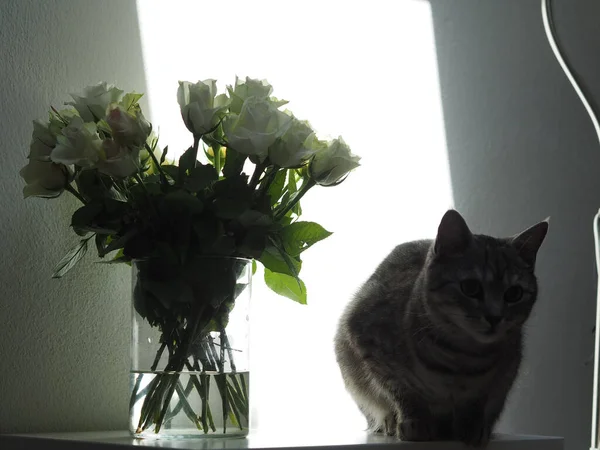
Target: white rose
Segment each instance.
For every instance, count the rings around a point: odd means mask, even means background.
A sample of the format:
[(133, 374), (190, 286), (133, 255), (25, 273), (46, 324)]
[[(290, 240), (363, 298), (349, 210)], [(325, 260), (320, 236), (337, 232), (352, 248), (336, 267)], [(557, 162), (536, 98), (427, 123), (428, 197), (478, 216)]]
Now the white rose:
[(82, 119), (86, 122), (97, 122), (105, 117), (110, 104), (118, 102), (124, 92), (111, 85), (103, 82), (93, 86), (85, 87), (83, 95), (70, 94), (74, 101), (66, 103), (73, 106), (78, 112)]
[(59, 196), (63, 191), (69, 181), (70, 175), (69, 169), (63, 165), (47, 161), (42, 161), (35, 159), (30, 159), (27, 165), (21, 169), (20, 175), (26, 183), (23, 192), (25, 198), (32, 196), (39, 197), (50, 198)]
[(359, 163), (360, 157), (352, 154), (349, 147), (341, 137), (332, 141), (327, 148), (319, 151), (315, 154), (309, 165), (309, 176), (318, 184), (324, 186), (330, 186), (335, 185), (343, 181), (348, 173), (360, 165)]
[(67, 165), (74, 164), (84, 168), (93, 167), (102, 157), (101, 141), (97, 133), (96, 124), (92, 123), (84, 123), (81, 118), (76, 117), (62, 130), (62, 134), (57, 136), (57, 144), (50, 154), (50, 158), (53, 162)]
[(63, 128), (71, 122), (75, 118), (79, 118), (78, 112), (74, 109), (68, 108), (70, 109), (64, 109), (50, 114), (49, 122), (47, 127), (50, 132), (56, 136), (61, 134)]
[(269, 154), (269, 148), (278, 138), (284, 134), (291, 125), (292, 117), (279, 110), (271, 101), (250, 96), (245, 102), (239, 115), (231, 115), (223, 125), (224, 133), (228, 143), (233, 149), (242, 154), (258, 156), (262, 163)]
[(103, 159), (96, 164), (99, 171), (108, 175), (120, 178), (124, 178), (134, 174), (139, 170), (139, 148), (130, 149), (130, 148), (121, 146), (117, 141), (107, 139), (102, 142)]
[(312, 155), (316, 153), (319, 148), (319, 142), (314, 132), (308, 123), (292, 118), (291, 125), (285, 133), (279, 138), (275, 142), (269, 149), (269, 158), (272, 163), (280, 167), (287, 168), (295, 168), (300, 167), (308, 161)]
[(216, 81), (209, 78), (208, 80), (200, 81), (195, 84), (186, 81), (182, 82), (180, 80), (177, 94), (178, 102), (180, 106), (182, 117), (187, 128), (191, 132), (196, 136), (200, 136), (214, 129), (225, 113), (228, 106), (229, 99), (223, 94), (216, 96)]
[(33, 128), (34, 128), (30, 145), (30, 149), (29, 158), (32, 159), (46, 162), (50, 161), (50, 155), (57, 142), (55, 134), (50, 129), (48, 125), (38, 121), (33, 121)]
[(106, 120), (112, 132), (114, 140), (118, 142), (120, 145), (138, 147), (144, 145), (152, 129), (151, 125), (144, 117), (140, 111), (136, 111), (134, 116), (120, 107), (116, 107), (109, 112)]
[(227, 87), (231, 100), (229, 107), (230, 111), (235, 114), (239, 114), (246, 99), (253, 97), (266, 100), (269, 99), (274, 103), (277, 108), (289, 102), (282, 100), (278, 100), (270, 97), (273, 90), (272, 86), (265, 80), (259, 80), (246, 77), (245, 81), (240, 81), (236, 75), (235, 86), (227, 86)]

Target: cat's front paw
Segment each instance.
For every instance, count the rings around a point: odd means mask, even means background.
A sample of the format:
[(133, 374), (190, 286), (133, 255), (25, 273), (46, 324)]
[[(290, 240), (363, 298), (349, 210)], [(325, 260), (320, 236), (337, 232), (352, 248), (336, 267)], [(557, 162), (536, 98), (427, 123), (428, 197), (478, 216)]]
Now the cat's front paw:
[(404, 441), (428, 441), (433, 440), (433, 433), (430, 426), (427, 425), (424, 421), (416, 419), (405, 419), (398, 423), (396, 434), (398, 438)]
[(467, 445), (472, 447), (482, 449), (480, 448), (485, 448), (488, 444), (490, 440), (491, 436), (491, 430), (487, 429), (479, 429), (481, 430), (476, 430), (471, 434), (464, 436), (461, 440)]
[(456, 439), (461, 441), (470, 447), (479, 448), (485, 448), (489, 442), (491, 437), (492, 431), (491, 427), (484, 421), (477, 421), (476, 423), (464, 424), (465, 426), (455, 429), (455, 435)]
[(394, 415), (390, 415), (384, 419), (384, 423), (372, 429), (375, 434), (383, 434), (389, 436), (395, 436), (397, 427), (396, 420)]
[(395, 436), (396, 434), (396, 429), (390, 430), (384, 426), (381, 426), (372, 430), (372, 433), (377, 434), (379, 434), (387, 436)]
[(453, 425), (453, 429), (454, 439), (462, 442), (471, 447), (482, 448), (486, 447), (490, 440), (492, 432), (493, 423), (486, 414), (483, 408), (480, 408), (475, 405), (458, 411), (454, 416)]

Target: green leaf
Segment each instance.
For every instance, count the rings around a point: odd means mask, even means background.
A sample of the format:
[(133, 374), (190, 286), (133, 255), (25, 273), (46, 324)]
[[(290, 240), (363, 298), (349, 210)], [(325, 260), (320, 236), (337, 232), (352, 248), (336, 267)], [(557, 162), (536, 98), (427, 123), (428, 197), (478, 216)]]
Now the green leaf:
[(123, 235), (113, 240), (104, 248), (104, 253), (99, 256), (103, 256), (115, 250), (123, 248), (129, 240), (133, 238), (137, 233), (138, 231), (135, 227)]
[(291, 211), (298, 217), (302, 215), (302, 210), (301, 205), (299, 200), (293, 207)]
[(293, 221), (291, 210), (285, 216), (278, 220), (278, 223), (282, 226), (286, 226), (294, 222)]
[(124, 254), (132, 259), (141, 258), (139, 259), (146, 257), (150, 255), (154, 249), (154, 242), (149, 238), (143, 234), (139, 234), (133, 238), (128, 241), (124, 248)]
[(223, 175), (227, 178), (232, 177), (241, 173), (246, 159), (246, 155), (242, 155), (231, 148), (227, 146), (226, 153), (226, 157), (225, 164), (223, 168)]
[(202, 216), (194, 221), (192, 227), (194, 232), (196, 236), (199, 240), (202, 246), (210, 246), (217, 238), (221, 231), (219, 227), (219, 222), (214, 218), (205, 218)]
[(247, 229), (242, 241), (238, 245), (238, 251), (245, 256), (256, 258), (261, 256), (265, 248), (267, 240), (268, 229), (263, 227), (251, 227)]
[(85, 237), (89, 234), (91, 230), (87, 227), (83, 228), (77, 227), (73, 227), (74, 232), (75, 232), (78, 236)]
[(205, 165), (199, 164), (194, 168), (190, 169), (189, 175), (185, 179), (184, 185), (186, 189), (192, 192), (198, 192), (209, 186), (218, 179), (218, 175), (214, 167), (210, 165)]
[(102, 119), (97, 122), (97, 131), (101, 139), (110, 139), (112, 135), (112, 131), (108, 123), (105, 119)]
[(179, 177), (179, 169), (177, 166), (173, 165), (163, 165), (162, 168), (165, 173), (176, 182), (178, 181)]
[(218, 197), (214, 200), (215, 214), (218, 218), (225, 219), (235, 219), (241, 217), (251, 206), (251, 195), (241, 190), (236, 191), (232, 190), (231, 192), (227, 192), (223, 195)]
[(326, 238), (332, 234), (317, 223), (311, 222), (305, 222), (299, 221), (284, 227), (280, 233), (283, 243), (285, 251), (291, 256), (297, 256), (302, 252), (310, 247), (317, 242)]
[(165, 162), (168, 151), (168, 144), (163, 150), (163, 151), (160, 158), (160, 165), (163, 166), (161, 165)]
[(285, 252), (281, 252), (275, 247), (271, 245), (266, 247), (262, 254), (258, 259), (265, 267), (272, 271), (289, 275), (295, 277), (300, 272), (302, 264), (299, 258), (284, 258), (283, 253)]
[(247, 227), (255, 226), (260, 227), (270, 227), (273, 223), (272, 219), (268, 215), (256, 210), (251, 209), (244, 212), (238, 219), (238, 220), (242, 226)]
[(181, 214), (183, 213), (191, 215), (198, 215), (202, 213), (204, 206), (201, 200), (197, 197), (183, 190), (176, 190), (165, 195), (159, 205), (159, 212), (163, 213), (167, 217), (172, 217), (173, 214)]
[(295, 169), (289, 169), (288, 172), (288, 189), (291, 194), (292, 194), (298, 190), (297, 187), (297, 178)]
[(125, 202), (119, 201), (112, 198), (105, 198), (100, 201), (93, 201), (75, 211), (72, 217), (71, 224), (75, 231), (79, 234), (83, 232), (92, 232), (100, 234), (116, 234), (121, 226), (122, 217), (127, 213), (130, 205)]
[(130, 110), (134, 109), (134, 110), (138, 108), (138, 102), (143, 96), (143, 94), (133, 93), (134, 92), (126, 94), (125, 94), (121, 102), (120, 102), (122, 107), (127, 111), (130, 112)]
[(300, 256), (291, 257), (285, 250), (280, 236), (270, 236), (269, 239), (270, 241), (275, 247), (286, 264), (292, 275), (300, 282), (299, 275), (300, 270), (299, 263), (301, 264)]
[[(301, 179), (301, 175), (299, 174), (298, 170), (294, 169), (289, 169), (289, 183), (288, 183), (291, 193), (295, 193), (298, 191), (297, 182)], [(303, 213), (299, 202), (294, 205), (291, 211), (299, 217)], [(295, 198), (297, 195), (292, 195), (291, 199)]]
[(256, 272), (257, 268), (257, 264), (256, 260), (253, 259), (252, 262), (252, 274), (253, 276)]
[(124, 256), (120, 256), (114, 258), (110, 260), (100, 261), (96, 261), (97, 264), (110, 264), (108, 265), (117, 264), (121, 264), (123, 263), (130, 264), (131, 261), (129, 257)]
[(269, 186), (268, 194), (270, 198), (270, 202), (271, 206), (277, 204), (282, 195), (285, 186), (286, 176), (286, 170), (279, 170), (276, 175), (270, 187)]
[(110, 198), (104, 199), (104, 209), (107, 214), (112, 218), (120, 218), (129, 208), (128, 203)]
[(160, 180), (160, 178), (159, 174), (154, 173), (150, 175), (145, 175), (143, 178), (144, 183), (148, 188), (148, 185), (153, 184), (158, 184)]
[(114, 197), (119, 194), (113, 189), (113, 180), (108, 176), (100, 173), (96, 170), (83, 170), (78, 173), (76, 177), (76, 184), (79, 191), (86, 199), (96, 200), (100, 200), (107, 197)]
[(82, 229), (91, 225), (99, 214), (103, 211), (104, 207), (103, 203), (97, 202), (92, 202), (83, 206), (76, 210), (72, 216), (71, 222), (71, 226), (75, 228)]
[(290, 198), (293, 193), (291, 193), (286, 187), (285, 192), (281, 199), (280, 205), (286, 205), (290, 200)]
[(53, 273), (52, 278), (60, 278), (65, 275), (68, 271), (72, 269), (77, 262), (83, 258), (87, 252), (89, 238), (81, 240), (79, 244), (74, 247), (62, 258), (56, 266)]
[(190, 169), (194, 167), (196, 162), (194, 158), (194, 151), (193, 147), (189, 147), (183, 154), (180, 158), (178, 166), (179, 166), (179, 176), (181, 177)]
[[(280, 205), (286, 205), (295, 199), (299, 193), (297, 183), (299, 176), (297, 170), (293, 169), (288, 169), (288, 181), (284, 189), (282, 199), (281, 197)], [(298, 202), (286, 215), (289, 220), (283, 222), (291, 222), (291, 215), (294, 214), (297, 216), (300, 216), (302, 212)]]
[(265, 267), (264, 274), (264, 279), (267, 286), (276, 293), (295, 301), (303, 305), (307, 303), (307, 294), (305, 285), (303, 281), (292, 276), (280, 273), (274, 272)]
[(236, 247), (234, 238), (229, 236), (219, 236), (212, 245), (212, 249), (216, 254), (226, 256), (232, 255), (235, 251)]
[(131, 259), (124, 255), (124, 250), (122, 247), (115, 255), (111, 260), (105, 261), (97, 261), (98, 264), (115, 264), (124, 263), (130, 265), (131, 265)]
[(255, 196), (254, 201), (253, 208), (259, 212), (271, 218), (273, 214), (273, 209), (270, 202), (270, 198), (267, 194), (266, 196), (258, 195), (257, 198)]
[(99, 257), (103, 257), (106, 255), (105, 246), (109, 235), (100, 234), (96, 234), (95, 237), (95, 242), (97, 250)]
[[(186, 248), (181, 248), (177, 249), (172, 245), (168, 243), (164, 242), (158, 242), (150, 240), (152, 246), (150, 255), (163, 262), (167, 265), (173, 266), (181, 263), (181, 251), (188, 249)], [(190, 237), (183, 236), (184, 240), (188, 239)], [(124, 248), (127, 249), (127, 246)]]

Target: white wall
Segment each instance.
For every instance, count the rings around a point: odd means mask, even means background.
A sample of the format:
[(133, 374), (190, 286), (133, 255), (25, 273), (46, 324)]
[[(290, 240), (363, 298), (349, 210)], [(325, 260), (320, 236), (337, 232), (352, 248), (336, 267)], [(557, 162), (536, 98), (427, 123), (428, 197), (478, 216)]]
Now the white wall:
[(22, 199), (22, 182), (17, 173), (25, 163), (31, 136), (31, 120), (46, 117), (49, 104), (59, 106), (68, 99), (66, 94), (102, 80), (117, 83), (121, 88), (145, 92), (145, 86), (135, 4), (134, 0), (44, 0), (1, 0), (0, 5), (0, 152), (2, 156), (2, 174), (0, 178), (0, 256), (0, 432), (124, 428), (127, 418), (127, 380), (130, 308), (128, 271), (93, 264), (91, 254), (63, 280), (50, 280), (53, 266), (76, 241), (75, 235), (68, 229), (70, 212), (76, 207), (76, 201), (66, 196), (57, 200)]
[[(592, 366), (583, 365), (593, 351), (592, 329), (595, 315), (595, 273), (593, 255), (592, 219), (600, 204), (600, 148), (586, 114), (555, 60), (545, 39), (538, 0), (432, 0), (451, 174), (455, 204), (475, 230), (492, 234), (509, 235), (548, 216), (552, 216), (549, 235), (541, 250), (538, 266), (541, 295), (529, 328), (523, 372), (502, 423), (502, 428), (507, 431), (564, 435), (568, 450), (589, 448), (592, 396)], [(556, 0), (555, 17), (558, 30), (574, 65), (592, 88), (596, 99), (600, 101), (600, 3), (593, 0)]]

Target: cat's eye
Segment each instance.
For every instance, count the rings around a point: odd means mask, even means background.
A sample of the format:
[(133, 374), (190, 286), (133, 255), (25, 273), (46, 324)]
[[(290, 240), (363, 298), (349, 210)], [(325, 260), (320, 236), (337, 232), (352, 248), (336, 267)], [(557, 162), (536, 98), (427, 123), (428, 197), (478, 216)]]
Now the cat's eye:
[(467, 279), (460, 282), (460, 287), (463, 294), (469, 297), (475, 298), (479, 298), (482, 294), (483, 290), (482, 286), (479, 280), (473, 279)]
[(521, 286), (515, 285), (510, 287), (505, 291), (504, 295), (504, 299), (506, 303), (515, 303), (521, 300), (521, 299), (523, 295), (523, 290)]

